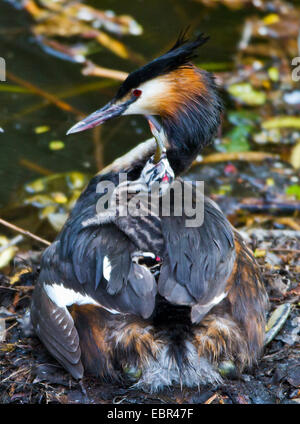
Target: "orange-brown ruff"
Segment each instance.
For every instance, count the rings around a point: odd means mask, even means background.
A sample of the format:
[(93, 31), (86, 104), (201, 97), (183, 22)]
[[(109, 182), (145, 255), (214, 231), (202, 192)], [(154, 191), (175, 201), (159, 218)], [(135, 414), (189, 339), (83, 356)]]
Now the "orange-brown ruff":
[[(204, 196), (204, 223), (199, 227), (185, 228), (186, 215), (176, 216), (171, 206), (171, 216), (117, 218), (105, 223), (95, 219), (97, 202), (103, 194), (96, 190), (99, 182), (108, 181), (118, 185), (120, 172), (125, 173), (129, 182), (138, 185), (156, 146), (152, 143), (137, 158), (136, 154), (106, 172), (95, 176), (81, 195), (57, 239), (43, 254), (40, 273), (33, 295), (31, 311), (32, 322), (37, 334), (52, 355), (76, 378), (82, 378), (84, 373), (98, 376), (101, 380), (128, 383), (153, 391), (175, 384), (190, 386), (221, 382), (219, 367), (223, 361), (233, 361), (239, 371), (256, 363), (263, 348), (265, 321), (268, 300), (256, 260), (238, 233), (230, 224), (217, 205)], [(211, 141), (220, 124), (221, 104), (213, 77), (208, 73), (193, 66), (190, 62), (196, 49), (207, 40), (202, 35), (194, 41), (180, 39), (170, 51), (129, 75), (112, 101), (74, 126), (68, 133), (82, 131), (124, 114), (160, 115), (166, 138), (166, 164), (172, 168), (179, 184), (184, 184), (179, 175), (188, 168), (197, 154)]]
[(156, 80), (156, 84), (160, 84), (163, 88), (159, 95), (155, 95), (148, 100), (149, 114), (157, 114), (165, 118), (170, 117), (175, 118), (182, 105), (190, 104), (192, 108), (194, 104), (199, 102), (199, 96), (204, 98), (210, 95), (208, 94), (202, 76), (198, 71), (196, 67), (192, 66), (175, 70), (166, 75), (159, 76)]
[[(172, 71), (169, 75), (162, 77), (166, 79), (166, 84), (170, 86), (170, 91), (166, 93), (166, 96), (162, 96), (158, 105), (159, 115), (165, 117), (172, 117), (176, 118), (176, 112), (180, 109), (180, 105), (190, 103), (193, 107), (193, 103), (197, 103), (199, 95), (204, 97), (208, 97), (208, 94), (200, 74), (196, 72), (196, 68), (195, 67)], [(170, 102), (170, 98), (172, 98), (172, 102)]]

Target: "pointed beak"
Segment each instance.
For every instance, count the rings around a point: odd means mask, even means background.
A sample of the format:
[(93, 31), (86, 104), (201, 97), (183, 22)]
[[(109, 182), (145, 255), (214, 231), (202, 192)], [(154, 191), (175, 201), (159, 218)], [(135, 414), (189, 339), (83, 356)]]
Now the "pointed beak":
[(96, 111), (77, 123), (72, 127), (68, 131), (66, 135), (79, 132), (87, 130), (104, 123), (110, 119), (117, 117), (123, 114), (129, 105), (129, 101), (118, 104), (114, 104), (112, 100), (106, 105), (102, 108)]

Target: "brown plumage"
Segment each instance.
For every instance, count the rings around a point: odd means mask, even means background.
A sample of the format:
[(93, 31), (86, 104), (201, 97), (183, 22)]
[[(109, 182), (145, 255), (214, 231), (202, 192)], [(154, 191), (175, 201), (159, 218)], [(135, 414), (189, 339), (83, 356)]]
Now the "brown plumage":
[[(199, 324), (191, 325), (185, 337), (194, 345), (200, 358), (205, 358), (217, 367), (223, 361), (232, 360), (239, 371), (255, 364), (261, 353), (264, 341), (265, 311), (268, 306), (268, 300), (264, 288), (259, 268), (252, 254), (239, 235), (235, 232), (235, 243), (237, 255), (232, 272), (227, 282), (228, 296), (211, 310)], [(79, 306), (75, 304), (71, 309), (71, 314), (78, 332), (82, 354), (81, 359), (85, 368), (88, 373), (99, 376), (105, 380), (124, 380), (124, 369), (131, 367), (140, 369), (142, 374), (150, 358), (155, 360), (162, 348), (170, 343), (168, 331), (162, 327), (155, 328), (153, 320), (145, 320), (135, 317), (113, 317), (106, 311), (96, 306), (90, 305)]]
[(162, 117), (166, 118), (170, 117), (176, 119), (177, 113), (183, 105), (190, 104), (192, 107), (194, 103), (199, 103), (199, 96), (205, 98), (209, 95), (206, 88), (205, 83), (202, 76), (194, 66), (189, 66), (181, 69), (177, 69), (165, 75), (162, 75), (156, 78), (156, 84), (162, 86), (163, 88), (159, 93), (159, 95), (153, 95), (153, 97), (149, 98), (147, 105), (149, 109), (149, 113), (158, 114)]

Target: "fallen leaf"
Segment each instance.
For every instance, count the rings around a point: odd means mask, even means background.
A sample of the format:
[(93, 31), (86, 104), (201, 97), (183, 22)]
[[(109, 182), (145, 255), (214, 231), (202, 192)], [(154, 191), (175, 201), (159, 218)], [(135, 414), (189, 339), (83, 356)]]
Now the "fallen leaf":
[(64, 142), (58, 140), (56, 141), (51, 141), (49, 144), (50, 151), (51, 150), (55, 151), (63, 149), (65, 146)]
[(39, 126), (34, 128), (34, 132), (37, 134), (41, 134), (49, 131), (50, 129), (50, 127), (48, 126)]
[(227, 88), (228, 92), (235, 98), (243, 103), (248, 104), (246, 105), (256, 106), (263, 105), (266, 101), (266, 94), (262, 91), (255, 90), (250, 83), (236, 83), (238, 84), (233, 84)]
[[(18, 249), (16, 246), (10, 246), (5, 249), (6, 250), (1, 251), (0, 256), (0, 269), (3, 268), (9, 264), (9, 263), (14, 257)], [(5, 245), (9, 243), (10, 240), (7, 238), (3, 236), (0, 236), (0, 247), (4, 247)]]
[(256, 249), (254, 253), (254, 255), (256, 258), (265, 257), (266, 255), (266, 250), (262, 249)]
[(267, 120), (262, 122), (262, 126), (264, 129), (285, 128), (293, 128), (300, 129), (300, 117), (294, 116), (279, 116), (277, 117), (271, 118)]
[(286, 194), (290, 195), (294, 197), (299, 200), (300, 200), (300, 185), (294, 184), (296, 185), (292, 185), (286, 188)]
[(4, 342), (6, 337), (6, 327), (5, 320), (4, 318), (0, 318), (0, 342)]
[(290, 162), (294, 169), (299, 169), (300, 167), (300, 142), (298, 142), (292, 149), (290, 158)]

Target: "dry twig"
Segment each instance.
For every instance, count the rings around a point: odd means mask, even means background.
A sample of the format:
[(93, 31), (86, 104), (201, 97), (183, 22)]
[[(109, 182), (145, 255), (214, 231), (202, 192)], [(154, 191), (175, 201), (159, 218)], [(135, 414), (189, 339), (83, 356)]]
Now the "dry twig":
[(31, 238), (35, 239), (35, 240), (48, 246), (51, 244), (50, 242), (34, 234), (29, 231), (23, 229), (13, 224), (12, 224), (5, 220), (1, 218), (0, 219), (0, 224), (1, 224), (13, 230)]

